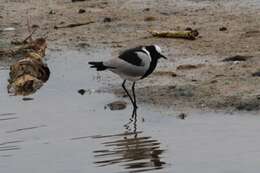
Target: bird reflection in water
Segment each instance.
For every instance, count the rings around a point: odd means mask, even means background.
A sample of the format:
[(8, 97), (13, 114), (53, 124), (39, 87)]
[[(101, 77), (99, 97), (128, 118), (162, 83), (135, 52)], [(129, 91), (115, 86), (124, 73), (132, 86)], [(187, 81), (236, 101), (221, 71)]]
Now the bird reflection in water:
[[(137, 130), (137, 116), (134, 116), (130, 121), (130, 122), (125, 125), (126, 129), (126, 132), (120, 134), (101, 136), (95, 136), (92, 138), (101, 139), (108, 139), (108, 141), (102, 143), (105, 147), (105, 149), (99, 150), (94, 150), (94, 156), (98, 160), (94, 162), (98, 167), (102, 167), (111, 165), (118, 164), (122, 165), (125, 169), (130, 171), (131, 173), (140, 172), (162, 169), (165, 162), (161, 161), (160, 155), (164, 152), (160, 147), (160, 142), (156, 140), (152, 139), (152, 137), (143, 135), (143, 132)], [(134, 127), (131, 130), (131, 124)]]

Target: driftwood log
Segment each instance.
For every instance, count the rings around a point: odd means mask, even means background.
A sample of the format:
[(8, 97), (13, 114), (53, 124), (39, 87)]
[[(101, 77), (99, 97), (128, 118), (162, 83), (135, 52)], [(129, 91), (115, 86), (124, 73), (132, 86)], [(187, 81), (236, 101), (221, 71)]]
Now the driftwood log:
[(155, 37), (168, 38), (178, 38), (190, 40), (195, 40), (196, 38), (199, 34), (197, 30), (193, 30), (190, 28), (188, 29), (187, 29), (183, 31), (160, 31), (154, 30), (148, 31), (151, 35)]
[(9, 75), (10, 77), (8, 81), (9, 83), (7, 87), (8, 91), (8, 93), (15, 95), (22, 95), (24, 96), (32, 94), (38, 90), (48, 79), (50, 74), (50, 71), (47, 65), (43, 62), (43, 58), (45, 55), (45, 51), (47, 47), (46, 39), (42, 38), (38, 38), (38, 39), (30, 41), (27, 45), (23, 45), (18, 49), (19, 51), (22, 49), (27, 49), (23, 52), (26, 52), (16, 63), (10, 66), (10, 71)]

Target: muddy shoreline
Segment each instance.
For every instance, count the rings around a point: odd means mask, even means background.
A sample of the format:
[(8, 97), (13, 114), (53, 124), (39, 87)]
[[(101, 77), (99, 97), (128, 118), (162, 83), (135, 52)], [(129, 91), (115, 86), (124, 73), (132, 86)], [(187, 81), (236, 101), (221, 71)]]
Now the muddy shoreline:
[[(1, 46), (5, 46), (14, 40), (21, 40), (27, 36), (27, 12), (31, 17), (32, 25), (38, 28), (35, 37), (48, 35), (49, 53), (56, 50), (74, 49), (86, 53), (86, 61), (92, 58), (87, 56), (89, 52), (104, 49), (106, 54), (97, 55), (100, 60), (116, 56), (123, 48), (155, 43), (161, 46), (165, 55), (169, 56), (169, 61), (161, 62), (155, 73), (150, 77), (138, 83), (136, 90), (139, 102), (178, 108), (200, 108), (198, 109), (260, 111), (260, 77), (252, 75), (260, 70), (260, 19), (260, 6), (256, 0), (249, 3), (240, 3), (243, 1), (229, 1), (225, 0), (217, 1), (185, 1), (181, 3), (177, 1), (124, 1), (90, 0), (82, 2), (44, 1), (40, 2), (25, 0), (21, 2), (13, 1), (6, 3), (0, 2), (0, 22), (0, 28), (14, 27), (16, 31), (0, 32), (1, 40)], [(197, 29), (200, 35), (195, 41), (178, 39), (154, 38), (147, 32), (152, 29), (163, 30), (183, 30), (188, 27)], [(104, 81), (104, 85), (111, 83), (104, 91), (114, 93), (121, 97), (123, 93), (119, 86), (121, 79), (113, 75), (109, 79)], [(242, 61), (223, 61), (223, 59), (237, 55), (252, 57)], [(81, 22), (91, 22), (85, 25), (71, 28), (56, 28), (58, 27)], [(186, 65), (192, 65), (192, 68), (182, 68)], [(83, 13), (79, 13), (79, 9), (85, 9)], [(146, 20), (149, 16), (154, 20)], [(107, 76), (112, 74), (99, 74)]]
[[(31, 24), (37, 29), (34, 38), (47, 36), (47, 47), (44, 62), (48, 66), (50, 73), (48, 80), (33, 95), (23, 96), (11, 96), (7, 91), (9, 68), (17, 59), (0, 55), (0, 76), (1, 80), (0, 91), (0, 172), (16, 172), (25, 173), (37, 171), (39, 173), (54, 173), (75, 172), (79, 173), (130, 172), (174, 172), (183, 173), (192, 172), (197, 173), (242, 172), (259, 173), (260, 143), (259, 135), (260, 89), (260, 60), (260, 5), (259, 0), (111, 0), (86, 0), (82, 2), (73, 2), (69, 0), (5, 0), (0, 3), (0, 48), (12, 46), (11, 41), (20, 41), (28, 36), (27, 25), (27, 13), (31, 15)], [(142, 44), (155, 44), (159, 45), (169, 60), (160, 61), (156, 70), (152, 75), (136, 84), (138, 107), (137, 116), (132, 117), (132, 105), (121, 88), (122, 80), (111, 72), (97, 72), (89, 67), (88, 62), (107, 59), (117, 56), (118, 52), (126, 48)], [(151, 37), (148, 30), (183, 30), (188, 27), (198, 30), (200, 36), (195, 40), (157, 38)], [(116, 103), (117, 111), (110, 107), (109, 103)], [(1, 30), (8, 27), (9, 32)], [(127, 87), (132, 86), (127, 82)]]

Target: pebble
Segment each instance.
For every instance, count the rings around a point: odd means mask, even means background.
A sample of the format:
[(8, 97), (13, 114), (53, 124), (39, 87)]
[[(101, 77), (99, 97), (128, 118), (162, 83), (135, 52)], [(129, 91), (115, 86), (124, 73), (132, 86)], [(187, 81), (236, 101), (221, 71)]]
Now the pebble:
[(256, 72), (251, 75), (255, 77), (260, 77), (260, 71)]
[(25, 101), (30, 101), (35, 99), (28, 97), (27, 97), (23, 97), (22, 100)]
[(187, 117), (187, 114), (185, 113), (181, 113), (178, 115), (178, 119), (179, 118), (183, 120)]
[(86, 91), (85, 89), (79, 89), (78, 92), (79, 94), (84, 95)]
[(78, 13), (81, 14), (86, 12), (87, 11), (83, 9), (79, 9)]
[(220, 26), (219, 31), (227, 31), (227, 28), (225, 27), (221, 27)]
[(112, 19), (109, 17), (105, 17), (103, 20), (104, 23), (111, 22), (112, 22)]
[(110, 103), (105, 106), (105, 110), (108, 106), (110, 109), (111, 110), (113, 111), (114, 110), (122, 110), (126, 108), (127, 107), (127, 103), (123, 101), (115, 101), (111, 103)]
[(222, 60), (222, 61), (226, 62), (231, 61), (236, 61), (234, 62), (239, 61), (245, 61), (253, 56), (249, 56), (245, 55), (246, 56), (242, 55), (236, 55), (234, 56), (228, 57)]

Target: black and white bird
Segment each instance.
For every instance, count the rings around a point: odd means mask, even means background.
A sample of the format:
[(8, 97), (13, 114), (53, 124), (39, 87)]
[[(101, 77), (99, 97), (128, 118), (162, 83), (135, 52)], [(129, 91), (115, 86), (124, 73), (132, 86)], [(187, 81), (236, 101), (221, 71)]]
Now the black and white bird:
[[(124, 90), (130, 99), (132, 103), (134, 108), (134, 112), (136, 112), (137, 106), (136, 102), (135, 89), (135, 85), (136, 81), (143, 79), (150, 75), (155, 69), (157, 65), (159, 59), (161, 58), (168, 59), (163, 55), (161, 53), (161, 48), (157, 45), (151, 45), (147, 46), (141, 46), (123, 51), (117, 58), (114, 58), (106, 61), (92, 62), (88, 62), (91, 66), (91, 68), (96, 68), (97, 71), (100, 71), (109, 70), (117, 74), (124, 80), (122, 84), (122, 86)], [(131, 96), (125, 86), (126, 80), (134, 82), (132, 84), (132, 89), (133, 99)]]

